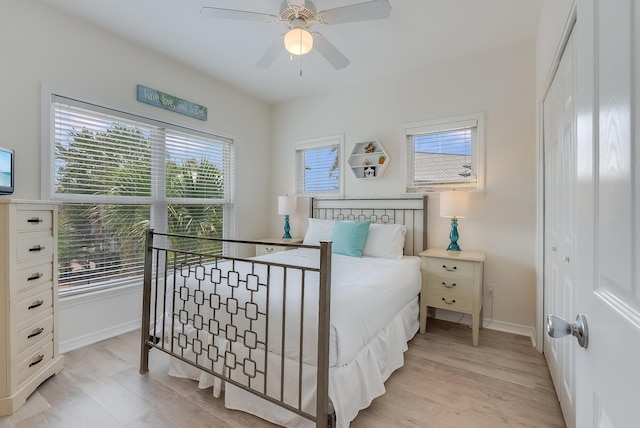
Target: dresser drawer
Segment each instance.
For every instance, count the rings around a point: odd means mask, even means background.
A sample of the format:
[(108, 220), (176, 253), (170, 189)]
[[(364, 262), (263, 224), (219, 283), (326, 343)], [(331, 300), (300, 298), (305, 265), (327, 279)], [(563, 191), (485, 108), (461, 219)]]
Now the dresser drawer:
[(426, 303), (428, 306), (455, 311), (470, 313), (472, 310), (472, 297), (470, 293), (463, 293), (453, 292), (449, 290), (428, 290), (426, 294)]
[(473, 277), (474, 271), (474, 262), (461, 260), (444, 259), (436, 258), (427, 258), (427, 270), (431, 273), (436, 273), (452, 275), (457, 275), (470, 278)]
[(30, 348), (18, 355), (18, 362), (19, 360), (17, 371), (19, 385), (25, 382), (30, 377), (52, 360), (54, 355), (53, 340), (53, 336), (49, 335), (43, 343), (41, 347)]
[(18, 296), (18, 304), (15, 312), (16, 316), (15, 320), (19, 324), (26, 320), (41, 314), (52, 312), (53, 304), (53, 292), (51, 284), (44, 284), (40, 286), (26, 291)]
[(31, 260), (41, 257), (44, 258), (51, 258), (53, 251), (53, 238), (50, 233), (48, 236), (43, 235), (41, 236), (26, 236), (17, 242), (17, 248), (16, 261), (21, 262)]
[(43, 340), (48, 336), (50, 336), (53, 332), (54, 320), (52, 311), (51, 313), (46, 314), (29, 323), (25, 323), (27, 327), (19, 326), (16, 343), (16, 349), (19, 354), (26, 349)]
[(29, 288), (38, 286), (47, 283), (51, 283), (53, 274), (52, 262), (40, 264), (25, 268), (17, 272), (14, 284), (18, 293)]
[(472, 279), (462, 278), (458, 276), (450, 275), (433, 275), (429, 274), (427, 277), (427, 288), (434, 291), (441, 290), (448, 290), (466, 293), (472, 293), (474, 286), (474, 282)]
[(53, 225), (53, 212), (50, 210), (22, 210), (18, 209), (16, 213), (15, 226), (17, 232), (25, 232), (38, 231), (51, 230)]

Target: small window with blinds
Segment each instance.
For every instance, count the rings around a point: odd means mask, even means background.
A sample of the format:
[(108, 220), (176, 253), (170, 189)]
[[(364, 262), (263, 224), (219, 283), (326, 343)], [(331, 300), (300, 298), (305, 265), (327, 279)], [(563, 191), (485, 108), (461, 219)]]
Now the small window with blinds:
[[(143, 270), (145, 231), (150, 227), (157, 231), (193, 236), (224, 238), (229, 237), (233, 183), (233, 143), (230, 139), (185, 128), (59, 96), (53, 94), (50, 113), (51, 138), (45, 151), (49, 156), (48, 174), (50, 199), (60, 201), (58, 235), (59, 292), (86, 291), (122, 284), (141, 277)], [(207, 248), (197, 249), (222, 253), (220, 243), (209, 243)]]
[(405, 129), (407, 140), (408, 165), (407, 192), (416, 192), (438, 190), (449, 188), (472, 188), (476, 190), (483, 190), (484, 158), (483, 140), (484, 118), (483, 113), (469, 116), (460, 117), (410, 124)]
[(333, 136), (304, 142), (296, 144), (296, 194), (303, 196), (341, 195), (343, 186), (342, 168), (343, 146), (343, 136)]

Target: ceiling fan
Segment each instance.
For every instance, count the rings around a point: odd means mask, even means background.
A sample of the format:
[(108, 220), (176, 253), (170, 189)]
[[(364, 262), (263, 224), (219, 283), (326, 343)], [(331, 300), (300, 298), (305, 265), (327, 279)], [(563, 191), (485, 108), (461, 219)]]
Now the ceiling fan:
[(289, 30), (277, 38), (266, 51), (256, 64), (258, 68), (268, 68), (284, 48), (291, 55), (303, 55), (309, 52), (313, 47), (336, 69), (341, 69), (347, 66), (350, 62), (337, 48), (318, 32), (310, 32), (309, 28), (316, 23), (328, 25), (389, 18), (391, 7), (388, 0), (371, 0), (345, 6), (324, 10), (317, 12), (314, 3), (310, 0), (284, 0), (280, 8), (280, 14), (276, 15), (258, 12), (212, 7), (202, 7), (201, 14), (206, 17), (218, 19), (231, 19), (264, 22), (279, 22)]

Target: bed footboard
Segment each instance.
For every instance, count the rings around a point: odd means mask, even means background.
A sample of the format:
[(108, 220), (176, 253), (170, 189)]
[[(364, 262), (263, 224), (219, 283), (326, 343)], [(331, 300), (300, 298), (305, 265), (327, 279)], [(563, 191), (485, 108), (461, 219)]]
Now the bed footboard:
[[(328, 395), (329, 379), (331, 276), (331, 243), (320, 243), (320, 267), (296, 266), (256, 259), (244, 259), (220, 255), (221, 251), (210, 250), (217, 244), (217, 248), (238, 244), (256, 244), (249, 241), (242, 241), (201, 238), (155, 233), (151, 230), (147, 231), (144, 270), (140, 365), (140, 373), (148, 373), (150, 349), (155, 348), (212, 376), (224, 384), (239, 388), (315, 423), (318, 428), (335, 426), (335, 415)], [(183, 248), (199, 248), (195, 252)]]

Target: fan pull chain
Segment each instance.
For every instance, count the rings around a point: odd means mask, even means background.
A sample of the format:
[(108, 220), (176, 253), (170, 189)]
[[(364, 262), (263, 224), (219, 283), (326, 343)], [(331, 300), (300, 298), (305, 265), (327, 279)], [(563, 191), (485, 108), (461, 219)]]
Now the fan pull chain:
[(300, 67), (299, 76), (302, 77), (302, 54), (300, 57)]

